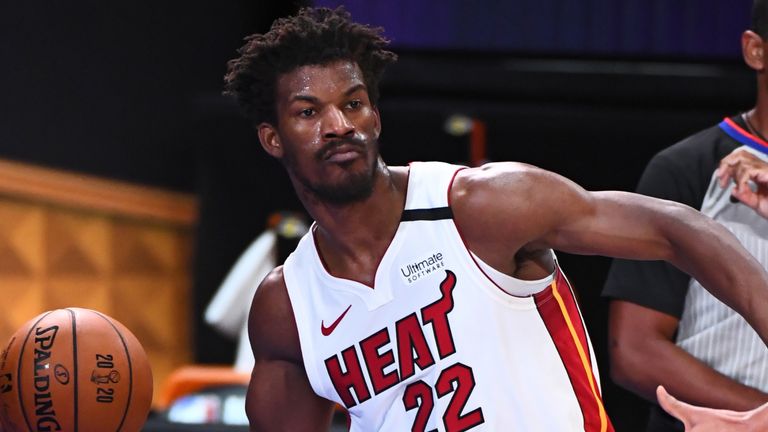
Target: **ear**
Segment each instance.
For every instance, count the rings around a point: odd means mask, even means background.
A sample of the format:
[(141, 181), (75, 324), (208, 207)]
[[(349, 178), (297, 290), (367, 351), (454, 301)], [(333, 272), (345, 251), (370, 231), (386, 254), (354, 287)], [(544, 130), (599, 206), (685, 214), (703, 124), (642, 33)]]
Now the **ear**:
[(759, 72), (764, 71), (766, 64), (764, 54), (765, 44), (762, 38), (757, 34), (750, 30), (748, 30), (743, 33), (741, 38), (742, 52), (745, 63), (751, 68)]
[(272, 125), (268, 123), (262, 123), (257, 126), (257, 130), (260, 142), (264, 150), (273, 157), (280, 159), (283, 157), (283, 149), (277, 129)]

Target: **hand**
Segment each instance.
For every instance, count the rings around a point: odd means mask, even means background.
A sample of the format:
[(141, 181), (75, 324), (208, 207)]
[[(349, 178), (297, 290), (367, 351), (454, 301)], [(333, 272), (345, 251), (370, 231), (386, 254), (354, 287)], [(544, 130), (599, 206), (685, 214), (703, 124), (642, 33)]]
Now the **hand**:
[(737, 432), (760, 431), (768, 429), (768, 420), (764, 417), (766, 405), (751, 411), (742, 412), (707, 408), (695, 406), (679, 401), (667, 393), (663, 386), (658, 386), (656, 391), (658, 402), (664, 410), (684, 423), (686, 432), (713, 432), (724, 431)]
[(726, 188), (730, 179), (735, 183), (732, 196), (751, 208), (763, 217), (768, 218), (768, 162), (763, 161), (753, 154), (743, 149), (737, 149), (722, 159), (716, 173), (721, 187)]

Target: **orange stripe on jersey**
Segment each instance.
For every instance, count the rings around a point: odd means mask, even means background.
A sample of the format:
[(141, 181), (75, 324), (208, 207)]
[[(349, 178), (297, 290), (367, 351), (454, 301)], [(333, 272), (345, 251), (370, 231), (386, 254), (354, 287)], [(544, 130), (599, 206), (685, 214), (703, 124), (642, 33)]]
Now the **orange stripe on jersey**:
[(554, 342), (569, 377), (584, 418), (584, 431), (589, 432), (614, 432), (613, 426), (607, 416), (597, 385), (590, 361), (587, 337), (574, 299), (570, 289), (560, 290), (558, 285), (568, 287), (568, 283), (558, 270), (550, 288), (534, 296), (541, 317)]

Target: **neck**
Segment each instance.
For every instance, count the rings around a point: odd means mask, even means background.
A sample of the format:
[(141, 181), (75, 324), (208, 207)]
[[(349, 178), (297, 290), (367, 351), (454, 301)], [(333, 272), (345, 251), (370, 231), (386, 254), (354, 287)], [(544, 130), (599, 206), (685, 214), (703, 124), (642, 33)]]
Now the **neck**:
[(768, 135), (766, 129), (768, 126), (768, 107), (763, 107), (759, 104), (752, 109), (745, 113), (743, 117), (746, 123), (748, 131), (753, 135), (765, 141), (768, 141), (765, 137)]
[(755, 107), (748, 111), (745, 116), (748, 121), (748, 127), (752, 128), (751, 132), (761, 138), (764, 137), (768, 137), (768, 88), (763, 88), (760, 86), (765, 86), (766, 84), (761, 74), (758, 78), (757, 83), (758, 88)]
[[(403, 167), (388, 168), (383, 162), (379, 162), (373, 191), (369, 197), (361, 201), (343, 205), (334, 205), (320, 201), (305, 189), (298, 192), (299, 197), (309, 213), (316, 222), (315, 239), (322, 257), (329, 271), (336, 276), (345, 277), (363, 282), (371, 286), (375, 270), (389, 245), (398, 227), (405, 201), (405, 194), (407, 186), (407, 168)], [(355, 268), (356, 274), (346, 274), (349, 268)]]

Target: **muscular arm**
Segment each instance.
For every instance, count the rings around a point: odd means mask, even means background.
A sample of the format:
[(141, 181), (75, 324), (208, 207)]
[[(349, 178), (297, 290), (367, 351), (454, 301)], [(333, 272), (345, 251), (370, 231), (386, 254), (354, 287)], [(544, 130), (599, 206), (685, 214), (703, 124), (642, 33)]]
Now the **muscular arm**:
[(611, 302), (609, 321), (609, 348), (611, 359), (611, 375), (614, 381), (621, 385), (651, 401), (656, 401), (656, 386), (661, 383), (679, 398), (694, 404), (717, 408), (737, 410), (746, 410), (754, 408), (768, 401), (768, 395), (760, 391), (737, 382), (717, 372), (673, 343), (673, 339), (679, 320), (669, 315), (629, 302), (615, 300)]
[(456, 219), (471, 249), (489, 264), (502, 271), (514, 271), (514, 264), (501, 257), (511, 257), (525, 250), (534, 251), (549, 248), (580, 254), (594, 254), (640, 260), (666, 260), (697, 279), (714, 295), (746, 318), (764, 340), (768, 342), (768, 317), (764, 305), (768, 304), (768, 276), (759, 264), (726, 229), (693, 209), (676, 203), (624, 192), (588, 192), (561, 176), (523, 164), (501, 163), (463, 171), (458, 175), (451, 196)]
[(249, 336), (255, 359), (255, 363), (246, 399), (246, 409), (251, 431), (329, 431), (334, 404), (314, 394), (310, 385), (303, 366), (298, 336), (292, 310), (282, 274), (282, 268), (278, 267), (266, 277), (257, 291), (252, 304), (248, 324)]

